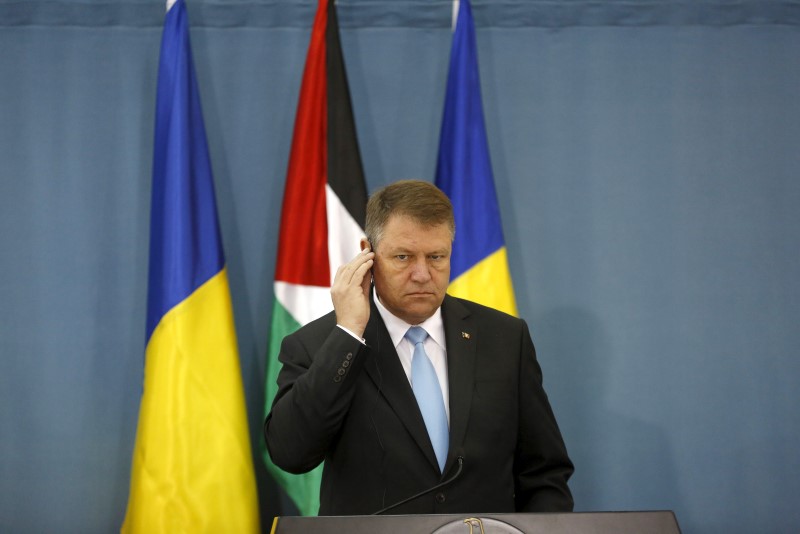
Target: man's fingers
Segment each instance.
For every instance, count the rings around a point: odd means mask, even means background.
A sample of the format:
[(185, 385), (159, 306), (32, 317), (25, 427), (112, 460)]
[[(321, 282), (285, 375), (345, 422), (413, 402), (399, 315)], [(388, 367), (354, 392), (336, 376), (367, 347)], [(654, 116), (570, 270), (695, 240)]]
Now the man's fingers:
[(352, 283), (356, 277), (359, 284), (364, 277), (364, 272), (372, 266), (374, 254), (366, 248), (358, 254), (355, 258), (348, 263), (343, 265), (338, 268), (335, 278), (340, 279), (343, 283), (348, 284)]
[(331, 295), (338, 324), (361, 336), (369, 317), (369, 303), (368, 294), (369, 284), (371, 280), (368, 274), (374, 263), (374, 253), (365, 249), (350, 261), (337, 269), (331, 289)]
[(357, 268), (352, 278), (354, 282), (356, 281), (360, 284), (362, 283), (373, 265), (374, 261), (373, 259), (368, 259)]

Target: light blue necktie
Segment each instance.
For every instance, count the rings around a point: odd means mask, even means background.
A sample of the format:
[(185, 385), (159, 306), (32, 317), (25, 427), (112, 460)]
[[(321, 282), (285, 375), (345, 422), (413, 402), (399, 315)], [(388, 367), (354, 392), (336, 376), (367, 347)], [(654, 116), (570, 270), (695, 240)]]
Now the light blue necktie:
[(448, 424), (442, 392), (435, 370), (424, 348), (424, 340), (428, 337), (428, 333), (421, 327), (415, 326), (409, 329), (405, 335), (414, 345), (414, 350), (411, 368), (411, 376), (412, 388), (418, 403), (442, 473), (449, 446), (449, 435)]

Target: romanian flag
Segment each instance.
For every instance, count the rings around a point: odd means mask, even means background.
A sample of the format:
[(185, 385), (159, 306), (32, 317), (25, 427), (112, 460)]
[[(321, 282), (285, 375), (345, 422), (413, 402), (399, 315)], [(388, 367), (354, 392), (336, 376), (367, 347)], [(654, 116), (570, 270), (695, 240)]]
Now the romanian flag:
[(492, 307), (513, 315), (517, 314), (491, 166), (482, 106), (474, 23), (469, 0), (461, 0), (453, 37), (435, 182), (437, 186), (449, 196), (454, 208), (456, 233), (451, 262), (451, 282), (447, 293)]
[[(363, 234), (367, 196), (340, 42), (334, 0), (319, 0), (301, 86), (283, 201), (274, 287), (275, 297), (269, 339), (266, 379), (265, 415), (269, 410), (277, 390), (277, 378), (280, 368), (278, 356), (283, 337), (333, 309), (330, 294), (330, 287), (337, 268), (360, 252), (359, 241)], [(264, 448), (263, 457), (268, 470), (285, 490), (303, 515), (317, 515), (319, 507), (319, 494), (322, 466), (305, 475), (291, 475), (274, 466)]]
[(150, 253), (144, 385), (132, 466), (128, 507), (122, 531), (147, 533), (204, 532), (260, 532), (257, 495), (230, 294), (218, 221), (211, 167), (189, 39), (188, 21), (184, 0), (178, 0), (167, 10), (162, 40), (158, 80), (151, 213)]

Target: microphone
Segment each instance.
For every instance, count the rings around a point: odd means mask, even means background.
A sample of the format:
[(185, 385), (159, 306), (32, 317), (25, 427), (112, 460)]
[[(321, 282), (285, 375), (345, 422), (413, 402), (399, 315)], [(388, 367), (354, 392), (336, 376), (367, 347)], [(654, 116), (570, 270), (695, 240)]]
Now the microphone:
[(370, 515), (380, 515), (386, 512), (409, 502), (434, 491), (443, 487), (451, 483), (457, 479), (462, 472), (464, 459), (460, 454), (457, 458), (458, 466), (456, 473), (452, 476), (445, 480), (425, 490), (377, 511)]

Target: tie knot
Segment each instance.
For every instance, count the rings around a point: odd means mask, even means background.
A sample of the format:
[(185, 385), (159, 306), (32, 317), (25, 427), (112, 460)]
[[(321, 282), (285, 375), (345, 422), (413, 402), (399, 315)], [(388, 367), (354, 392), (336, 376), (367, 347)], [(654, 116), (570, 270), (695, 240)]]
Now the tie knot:
[(423, 342), (428, 337), (428, 333), (421, 327), (417, 326), (414, 326), (409, 329), (405, 335), (405, 337), (411, 341), (415, 345)]

